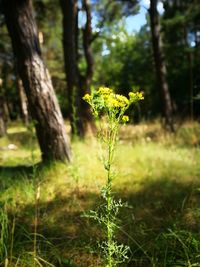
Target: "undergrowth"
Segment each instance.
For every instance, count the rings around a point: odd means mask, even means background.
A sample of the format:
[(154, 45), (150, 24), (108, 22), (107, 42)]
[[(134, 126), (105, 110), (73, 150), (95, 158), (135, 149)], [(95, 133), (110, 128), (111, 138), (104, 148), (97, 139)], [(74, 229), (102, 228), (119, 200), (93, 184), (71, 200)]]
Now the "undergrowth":
[[(37, 255), (36, 266), (77, 267), (102, 267), (102, 262), (96, 251), (96, 240), (102, 240), (102, 233), (95, 223), (91, 223), (85, 218), (80, 217), (84, 211), (94, 209), (101, 201), (99, 194), (104, 183), (102, 176), (104, 169), (96, 155), (99, 148), (95, 140), (90, 137), (85, 142), (77, 141), (72, 144), (74, 150), (78, 156), (70, 166), (66, 166), (60, 163), (50, 166), (38, 166), (35, 172), (31, 166), (31, 148), (26, 145), (20, 137), (20, 132), (30, 141), (30, 133), (23, 129), (18, 132), (18, 126), (10, 126), (7, 138), (0, 139), (1, 149), (0, 154), (0, 267), (27, 267), (34, 266), (34, 235), (35, 233)], [(133, 209), (122, 209), (119, 218), (122, 222), (120, 230), (116, 235), (118, 242), (127, 244), (130, 248), (128, 254), (129, 262), (121, 266), (153, 266), (157, 267), (186, 266), (200, 266), (200, 238), (199, 234), (200, 220), (200, 179), (200, 172), (199, 125), (187, 123), (181, 127), (175, 135), (166, 135), (157, 124), (132, 126), (122, 129), (116, 154), (117, 170), (113, 184), (113, 190), (124, 202), (128, 202)], [(40, 186), (40, 195), (37, 207), (37, 231), (34, 231), (35, 225), (35, 219), (36, 195), (38, 186)], [(34, 142), (35, 160), (36, 165), (40, 158), (38, 146)], [(8, 150), (7, 145), (12, 143), (18, 147), (14, 150)]]

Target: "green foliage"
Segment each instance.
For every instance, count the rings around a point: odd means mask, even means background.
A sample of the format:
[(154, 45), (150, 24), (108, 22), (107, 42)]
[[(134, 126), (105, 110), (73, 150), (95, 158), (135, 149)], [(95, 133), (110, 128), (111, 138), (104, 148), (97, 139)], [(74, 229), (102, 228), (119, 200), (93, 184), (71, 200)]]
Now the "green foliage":
[[(152, 55), (152, 48), (150, 36), (150, 29), (149, 24), (143, 26), (139, 32), (131, 35), (126, 32), (125, 25), (118, 20), (111, 30), (108, 25), (109, 32), (105, 28), (102, 32), (103, 39), (96, 41), (95, 46), (101, 46), (101, 55), (96, 55), (96, 67), (94, 80), (97, 85), (104, 84), (105, 86), (109, 84), (119, 92), (127, 95), (126, 88), (132, 88), (132, 86), (139, 86), (145, 92), (145, 96), (144, 104), (137, 110), (136, 115), (132, 111), (131, 116), (139, 120), (141, 115), (146, 118), (156, 117), (160, 112), (160, 97), (158, 93), (158, 86), (155, 80), (155, 76)], [(191, 110), (191, 102), (193, 103), (194, 115), (198, 114), (198, 108), (199, 100), (192, 98), (197, 95), (199, 91), (199, 77), (198, 73), (199, 67), (199, 42), (199, 17), (200, 11), (199, 4), (195, 1), (181, 1), (177, 3), (165, 0), (164, 3), (165, 10), (162, 16), (162, 32), (167, 65), (168, 77), (169, 86), (175, 113), (179, 116), (187, 117)]]
[(130, 108), (129, 114), (131, 119), (141, 120), (141, 115), (146, 118), (150, 118), (159, 113), (159, 97), (155, 81), (154, 69), (151, 49), (150, 36), (147, 26), (144, 26), (139, 33), (137, 33), (133, 36), (127, 33), (123, 26), (120, 31), (112, 31), (112, 34), (104, 40), (104, 44), (108, 52), (108, 53), (95, 60), (97, 60), (96, 64), (95, 79), (96, 84), (102, 84), (106, 85), (111, 84), (115, 91), (121, 94), (128, 95), (128, 92), (126, 88), (132, 88), (139, 87), (144, 93), (145, 95), (144, 104), (134, 109)]
[(192, 112), (190, 109), (193, 104), (194, 114), (198, 114), (198, 101), (194, 99), (194, 96), (198, 94), (200, 81), (198, 73), (200, 56), (198, 46), (199, 48), (199, 41), (198, 33), (200, 29), (200, 5), (195, 1), (186, 1), (184, 0), (178, 3), (168, 1), (164, 1), (165, 7), (165, 11), (163, 15), (162, 22), (163, 28), (166, 59), (168, 64), (168, 78), (170, 86), (172, 98), (176, 104), (177, 114), (181, 114), (186, 115)]
[[(161, 234), (157, 236), (155, 242), (157, 249), (155, 250), (155, 254), (151, 256), (153, 263), (154, 261), (154, 266), (168, 266), (185, 266), (190, 267), (195, 266), (199, 266), (200, 249), (199, 234), (188, 232), (190, 231), (179, 229), (175, 224), (172, 229), (168, 229), (168, 231)], [(160, 255), (159, 251), (165, 251), (165, 255)], [(162, 262), (159, 260), (163, 257)]]
[(96, 27), (100, 29), (106, 30), (110, 27), (111, 29), (114, 25), (114, 27), (118, 27), (117, 23), (122, 17), (126, 17), (130, 15), (137, 14), (139, 10), (139, 0), (117, 1), (101, 0), (103, 1), (93, 1), (93, 10), (94, 14), (97, 18), (97, 23)]
[(44, 60), (47, 65), (49, 71), (51, 76), (52, 81), (56, 94), (58, 98), (61, 109), (65, 117), (69, 114), (67, 97), (66, 88), (64, 68), (63, 54), (62, 39), (62, 15), (59, 8), (59, 1), (45, 0), (37, 0), (33, 2), (36, 13), (36, 19), (41, 38), (41, 47)]

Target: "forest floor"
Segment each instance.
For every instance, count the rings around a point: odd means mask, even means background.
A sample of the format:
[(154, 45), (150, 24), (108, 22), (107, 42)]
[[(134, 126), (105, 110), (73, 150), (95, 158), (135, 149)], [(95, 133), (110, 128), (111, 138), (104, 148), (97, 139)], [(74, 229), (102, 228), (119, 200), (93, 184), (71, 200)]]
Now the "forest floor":
[[(101, 201), (100, 192), (106, 180), (104, 169), (100, 157), (100, 150), (96, 139), (90, 135), (85, 141), (72, 141), (72, 147), (74, 156), (71, 164), (66, 165), (59, 163), (49, 166), (42, 166), (37, 164), (40, 160), (40, 154), (33, 131), (17, 124), (12, 124), (8, 129), (8, 135), (0, 140), (0, 267), (28, 267), (45, 266), (68, 267), (92, 267), (103, 266), (98, 248), (97, 241), (103, 239), (102, 229), (93, 221), (83, 216), (88, 211), (100, 205)], [(122, 266), (142, 266), (147, 267), (170, 266), (200, 266), (200, 124), (188, 122), (180, 126), (175, 134), (170, 134), (163, 131), (158, 123), (148, 124), (142, 124), (135, 126), (130, 125), (122, 127), (119, 142), (116, 153), (115, 164), (116, 176), (114, 180), (114, 190), (115, 198), (128, 202), (129, 207), (123, 209), (120, 215), (121, 221), (121, 227), (116, 237), (118, 241), (128, 245), (130, 249), (128, 262)]]

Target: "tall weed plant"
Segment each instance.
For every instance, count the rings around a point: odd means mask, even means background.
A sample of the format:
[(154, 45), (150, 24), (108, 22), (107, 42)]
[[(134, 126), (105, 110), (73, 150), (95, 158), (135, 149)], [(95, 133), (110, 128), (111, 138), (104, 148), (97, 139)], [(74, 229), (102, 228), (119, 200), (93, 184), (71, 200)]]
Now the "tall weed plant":
[[(87, 216), (97, 221), (104, 230), (106, 238), (100, 245), (103, 258), (106, 267), (113, 267), (118, 265), (128, 259), (128, 253), (129, 247), (123, 244), (119, 244), (116, 240), (116, 231), (120, 228), (118, 216), (120, 209), (121, 208), (128, 205), (120, 200), (115, 200), (113, 193), (113, 181), (115, 176), (113, 168), (113, 165), (118, 136), (120, 125), (129, 121), (129, 117), (125, 113), (130, 105), (134, 104), (143, 99), (142, 93), (136, 92), (138, 93), (129, 92), (129, 98), (122, 95), (115, 94), (112, 89), (105, 87), (100, 87), (98, 91), (93, 91), (91, 95), (87, 94), (82, 98), (92, 107), (94, 116), (99, 119), (99, 137), (104, 149), (103, 163), (107, 178), (106, 185), (102, 188), (101, 193), (104, 203), (96, 210), (90, 211)], [(100, 118), (105, 118), (105, 122)]]

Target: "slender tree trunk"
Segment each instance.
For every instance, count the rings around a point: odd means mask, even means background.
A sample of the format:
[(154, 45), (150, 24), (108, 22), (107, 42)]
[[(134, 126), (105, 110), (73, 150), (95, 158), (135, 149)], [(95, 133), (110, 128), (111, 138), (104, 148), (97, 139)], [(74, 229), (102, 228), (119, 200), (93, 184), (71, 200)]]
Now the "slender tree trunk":
[(159, 15), (157, 9), (157, 0), (150, 0), (150, 8), (149, 10), (151, 27), (152, 39), (153, 48), (154, 56), (158, 86), (159, 86), (162, 104), (162, 110), (163, 116), (165, 120), (165, 125), (170, 131), (174, 132), (174, 128), (172, 116), (172, 104), (166, 76), (167, 76), (166, 66), (164, 58), (163, 47), (162, 40), (160, 32), (160, 28)]
[(2, 137), (6, 135), (6, 127), (5, 122), (2, 117), (1, 112), (1, 107), (0, 110), (0, 137)]
[(20, 104), (21, 108), (21, 113), (22, 119), (25, 125), (27, 126), (29, 122), (29, 118), (28, 105), (28, 101), (26, 95), (24, 91), (23, 85), (21, 79), (18, 78), (17, 81), (17, 86), (19, 97)]
[(38, 139), (42, 154), (42, 160), (70, 160), (70, 153), (69, 142), (67, 139), (63, 120), (48, 71), (43, 62), (39, 42), (37, 29), (33, 15), (32, 4), (31, 0), (3, 0), (4, 12), (7, 26), (12, 42), (14, 54), (17, 62), (18, 72), (23, 83), (25, 89), (32, 118), (35, 120), (36, 124), (35, 126)]
[(7, 97), (4, 97), (3, 110), (6, 124), (10, 121), (10, 117), (8, 105), (6, 98)]
[(192, 51), (190, 51), (188, 56), (189, 64), (189, 69), (190, 85), (190, 118), (192, 122), (194, 118), (194, 102), (193, 104), (194, 99), (193, 101), (194, 95), (194, 91), (193, 76), (193, 56)]
[(0, 137), (2, 137), (6, 135), (6, 122), (4, 110), (4, 97), (2, 96), (0, 96)]
[(80, 82), (79, 69), (78, 71), (77, 46), (78, 48), (77, 31), (78, 27), (77, 23), (78, 9), (77, 4), (77, 0), (71, 1), (73, 0), (60, 0), (60, 4), (63, 16), (63, 45), (65, 66), (65, 70), (67, 83), (68, 95), (69, 102), (71, 106), (70, 109), (70, 118), (72, 130), (72, 134), (77, 135), (80, 137), (84, 137), (84, 128), (83, 115), (81, 106), (82, 96), (81, 91), (79, 86)]
[(85, 27), (83, 30), (83, 44), (85, 57), (87, 64), (87, 66), (85, 78), (85, 87), (88, 88), (90, 87), (94, 71), (94, 62), (92, 50), (91, 46), (92, 42), (92, 29), (91, 22), (92, 24), (91, 10), (90, 5), (88, 0), (83, 0), (83, 7), (86, 13), (86, 22)]
[(195, 27), (194, 35), (195, 41), (195, 48), (198, 48), (199, 45), (198, 40), (198, 31)]
[[(83, 9), (85, 10), (86, 14), (86, 23), (84, 28), (83, 29), (83, 43), (84, 53), (87, 65), (86, 71), (85, 75), (82, 80), (82, 90), (84, 93), (91, 93), (90, 86), (91, 88), (91, 83), (94, 71), (94, 61), (92, 49), (91, 44), (92, 46), (92, 40), (93, 36), (92, 31), (92, 24), (91, 7), (89, 1), (90, 0), (82, 0), (83, 2)], [(91, 128), (92, 132), (96, 131), (96, 129), (91, 110), (89, 106), (84, 101), (83, 106), (83, 108), (85, 124), (87, 124), (87, 128)]]
[(8, 87), (7, 83), (8, 75), (8, 67), (7, 62), (5, 62), (3, 63), (2, 72), (2, 80), (0, 85), (1, 91), (2, 101), (3, 99), (1, 106), (3, 105), (3, 111), (5, 124), (7, 124), (10, 120), (10, 116), (8, 100), (6, 94)]
[(6, 114), (7, 116), (6, 111), (6, 106), (4, 92), (3, 88), (4, 82), (1, 78), (0, 81), (0, 137), (2, 137), (6, 135), (7, 130), (6, 123), (7, 125)]
[(194, 96), (194, 92), (193, 86), (194, 88), (193, 81), (193, 54), (192, 50), (189, 50), (188, 43), (188, 34), (186, 26), (183, 27), (184, 38), (185, 46), (187, 50), (186, 49), (186, 54), (188, 62), (189, 78), (189, 106), (188, 108), (189, 110), (191, 122), (193, 120), (194, 114), (193, 100)]

